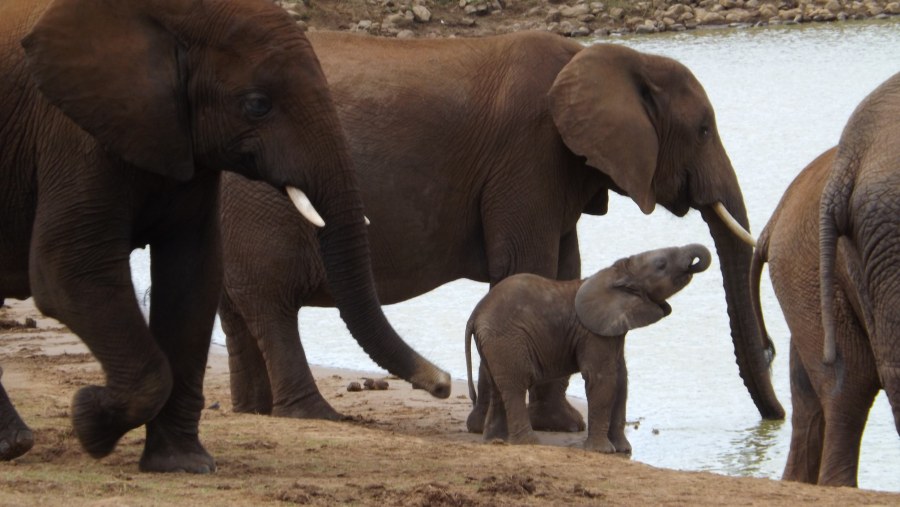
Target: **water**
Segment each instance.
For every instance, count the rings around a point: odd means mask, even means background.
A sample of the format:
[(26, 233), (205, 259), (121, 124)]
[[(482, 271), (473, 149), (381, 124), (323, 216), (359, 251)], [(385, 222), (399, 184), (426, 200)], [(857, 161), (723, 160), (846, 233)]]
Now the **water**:
[[(742, 185), (753, 232), (761, 230), (791, 179), (818, 154), (836, 143), (849, 115), (864, 96), (900, 68), (900, 21), (739, 30), (699, 31), (679, 34), (603, 40), (675, 58), (687, 65), (704, 86), (716, 110), (719, 130)], [(730, 475), (779, 478), (786, 459), (790, 434), (790, 398), (788, 378), (788, 331), (765, 272), (763, 276), (763, 305), (769, 331), (779, 352), (772, 367), (776, 393), (789, 413), (786, 422), (762, 422), (738, 375), (731, 344), (719, 269), (715, 264), (670, 301), (674, 313), (656, 325), (630, 332), (625, 342), (630, 375), (629, 420), (639, 423), (628, 430), (635, 460), (664, 468), (708, 471)], [(714, 251), (714, 245), (698, 212), (679, 219), (661, 209), (645, 217), (630, 200), (611, 195), (607, 217), (583, 217), (579, 223), (584, 273), (589, 274), (626, 255), (654, 248), (700, 241)], [(462, 332), (472, 308), (487, 290), (487, 285), (464, 280), (455, 282), (413, 300), (385, 308), (388, 318), (409, 343), (460, 380), (466, 378)], [(861, 450), (859, 484), (863, 488), (900, 492), (900, 444), (886, 398), (881, 393), (871, 411)], [(305, 349), (312, 364), (379, 371), (347, 332), (335, 309), (308, 308), (301, 311), (300, 322)], [(134, 255), (135, 276), (139, 291), (148, 284), (146, 251)], [(570, 394), (584, 398), (583, 385), (576, 374), (569, 389)], [(213, 340), (222, 345), (225, 339), (218, 327)]]

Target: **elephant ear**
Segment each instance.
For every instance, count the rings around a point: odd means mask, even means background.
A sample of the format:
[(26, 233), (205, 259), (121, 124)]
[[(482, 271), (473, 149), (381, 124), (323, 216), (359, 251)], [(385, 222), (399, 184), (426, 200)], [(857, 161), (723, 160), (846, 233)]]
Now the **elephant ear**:
[(575, 302), (575, 312), (580, 322), (593, 333), (604, 336), (617, 336), (625, 334), (629, 330), (649, 325), (658, 321), (672, 311), (665, 302), (661, 305), (649, 300), (628, 278), (628, 274), (623, 274), (622, 261), (618, 261), (613, 267), (602, 270), (585, 281), (576, 293)]
[(656, 110), (652, 100), (657, 88), (647, 78), (642, 57), (639, 52), (617, 45), (597, 44), (579, 51), (558, 75), (549, 92), (550, 110), (563, 141), (574, 153), (586, 157), (588, 165), (597, 168), (612, 178), (616, 185), (628, 194), (645, 214), (652, 213), (656, 203), (653, 183), (659, 148), (657, 132), (650, 115)]
[(189, 123), (185, 70), (179, 68), (179, 44), (158, 18), (188, 8), (188, 1), (135, 2), (116, 0), (54, 0), (22, 42), (27, 58), (27, 65), (33, 79), (44, 96), (83, 129), (96, 138), (103, 147), (135, 166), (181, 180), (188, 180), (194, 172)]

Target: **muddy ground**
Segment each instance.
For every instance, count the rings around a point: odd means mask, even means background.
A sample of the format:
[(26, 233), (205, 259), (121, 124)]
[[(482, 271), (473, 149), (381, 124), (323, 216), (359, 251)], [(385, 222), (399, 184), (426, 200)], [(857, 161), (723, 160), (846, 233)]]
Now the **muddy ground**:
[[(11, 462), (0, 463), (0, 505), (211, 505), (222, 506), (287, 504), (318, 505), (479, 506), (534, 505), (900, 505), (900, 494), (818, 487), (763, 479), (726, 477), (708, 473), (690, 473), (658, 469), (618, 456), (597, 455), (574, 447), (585, 435), (541, 434), (545, 446), (486, 444), (464, 430), (469, 403), (463, 384), (456, 384), (449, 400), (438, 400), (389, 377), (389, 390), (347, 392), (348, 383), (379, 375), (319, 368), (314, 369), (323, 395), (351, 419), (345, 422), (301, 421), (231, 412), (226, 356), (221, 347), (214, 346), (209, 358), (205, 392), (207, 409), (202, 414), (201, 439), (217, 460), (218, 470), (209, 475), (139, 473), (137, 465), (144, 440), (142, 428), (127, 434), (109, 457), (96, 461), (83, 452), (73, 434), (69, 418), (69, 403), (77, 389), (91, 383), (103, 383), (102, 372), (78, 339), (57, 322), (40, 316), (29, 302), (9, 301), (0, 311), (0, 361), (5, 371), (2, 380), (18, 409), (35, 432), (36, 444), (29, 453)], [(30, 317), (36, 327), (25, 326)]]

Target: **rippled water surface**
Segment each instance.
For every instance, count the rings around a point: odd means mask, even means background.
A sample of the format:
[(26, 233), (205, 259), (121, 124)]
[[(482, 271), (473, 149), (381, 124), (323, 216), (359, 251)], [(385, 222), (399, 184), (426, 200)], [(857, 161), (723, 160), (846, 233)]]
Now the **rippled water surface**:
[[(754, 233), (762, 228), (790, 181), (814, 157), (837, 142), (844, 123), (860, 100), (885, 79), (900, 70), (900, 22), (891, 21), (761, 29), (688, 32), (676, 35), (603, 40), (675, 58), (687, 65), (703, 84), (717, 112), (719, 130), (739, 177)], [(630, 381), (628, 420), (638, 423), (627, 433), (634, 447), (633, 459), (656, 466), (746, 476), (779, 478), (785, 462), (790, 434), (790, 398), (788, 380), (788, 331), (765, 273), (762, 290), (768, 327), (780, 353), (774, 361), (773, 374), (777, 395), (789, 412), (787, 422), (762, 422), (738, 375), (731, 344), (719, 269), (716, 263), (671, 300), (673, 314), (656, 325), (631, 332), (626, 339)], [(585, 216), (579, 223), (584, 273), (589, 274), (626, 255), (654, 248), (698, 241), (715, 250), (707, 228), (696, 211), (679, 220), (661, 209), (644, 217), (631, 201), (611, 194), (609, 215), (602, 217)], [(460, 379), (466, 377), (462, 334), (470, 311), (488, 289), (484, 284), (460, 280), (408, 302), (386, 307), (386, 314), (401, 334), (418, 350)], [(862, 488), (900, 491), (900, 444), (886, 398), (881, 394), (871, 412), (862, 447), (859, 483)], [(366, 370), (378, 370), (349, 335), (334, 309), (303, 309), (300, 319), (304, 346), (311, 363)], [(132, 259), (139, 291), (147, 285), (146, 251), (138, 251)], [(584, 398), (583, 385), (575, 375), (569, 393)], [(220, 329), (213, 340), (225, 343)]]

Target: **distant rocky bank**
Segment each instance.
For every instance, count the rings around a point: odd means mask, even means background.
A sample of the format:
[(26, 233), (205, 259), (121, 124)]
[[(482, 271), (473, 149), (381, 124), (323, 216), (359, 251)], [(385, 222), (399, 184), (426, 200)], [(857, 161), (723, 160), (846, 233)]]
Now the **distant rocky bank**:
[(531, 29), (549, 31), (570, 37), (606, 36), (611, 34), (648, 33), (689, 30), (701, 27), (743, 27), (886, 18), (900, 15), (900, 0), (617, 0), (597, 1), (575, 0), (566, 2), (559, 0), (277, 0), (301, 24), (311, 29), (345, 30), (392, 37), (435, 37), (488, 35)]

